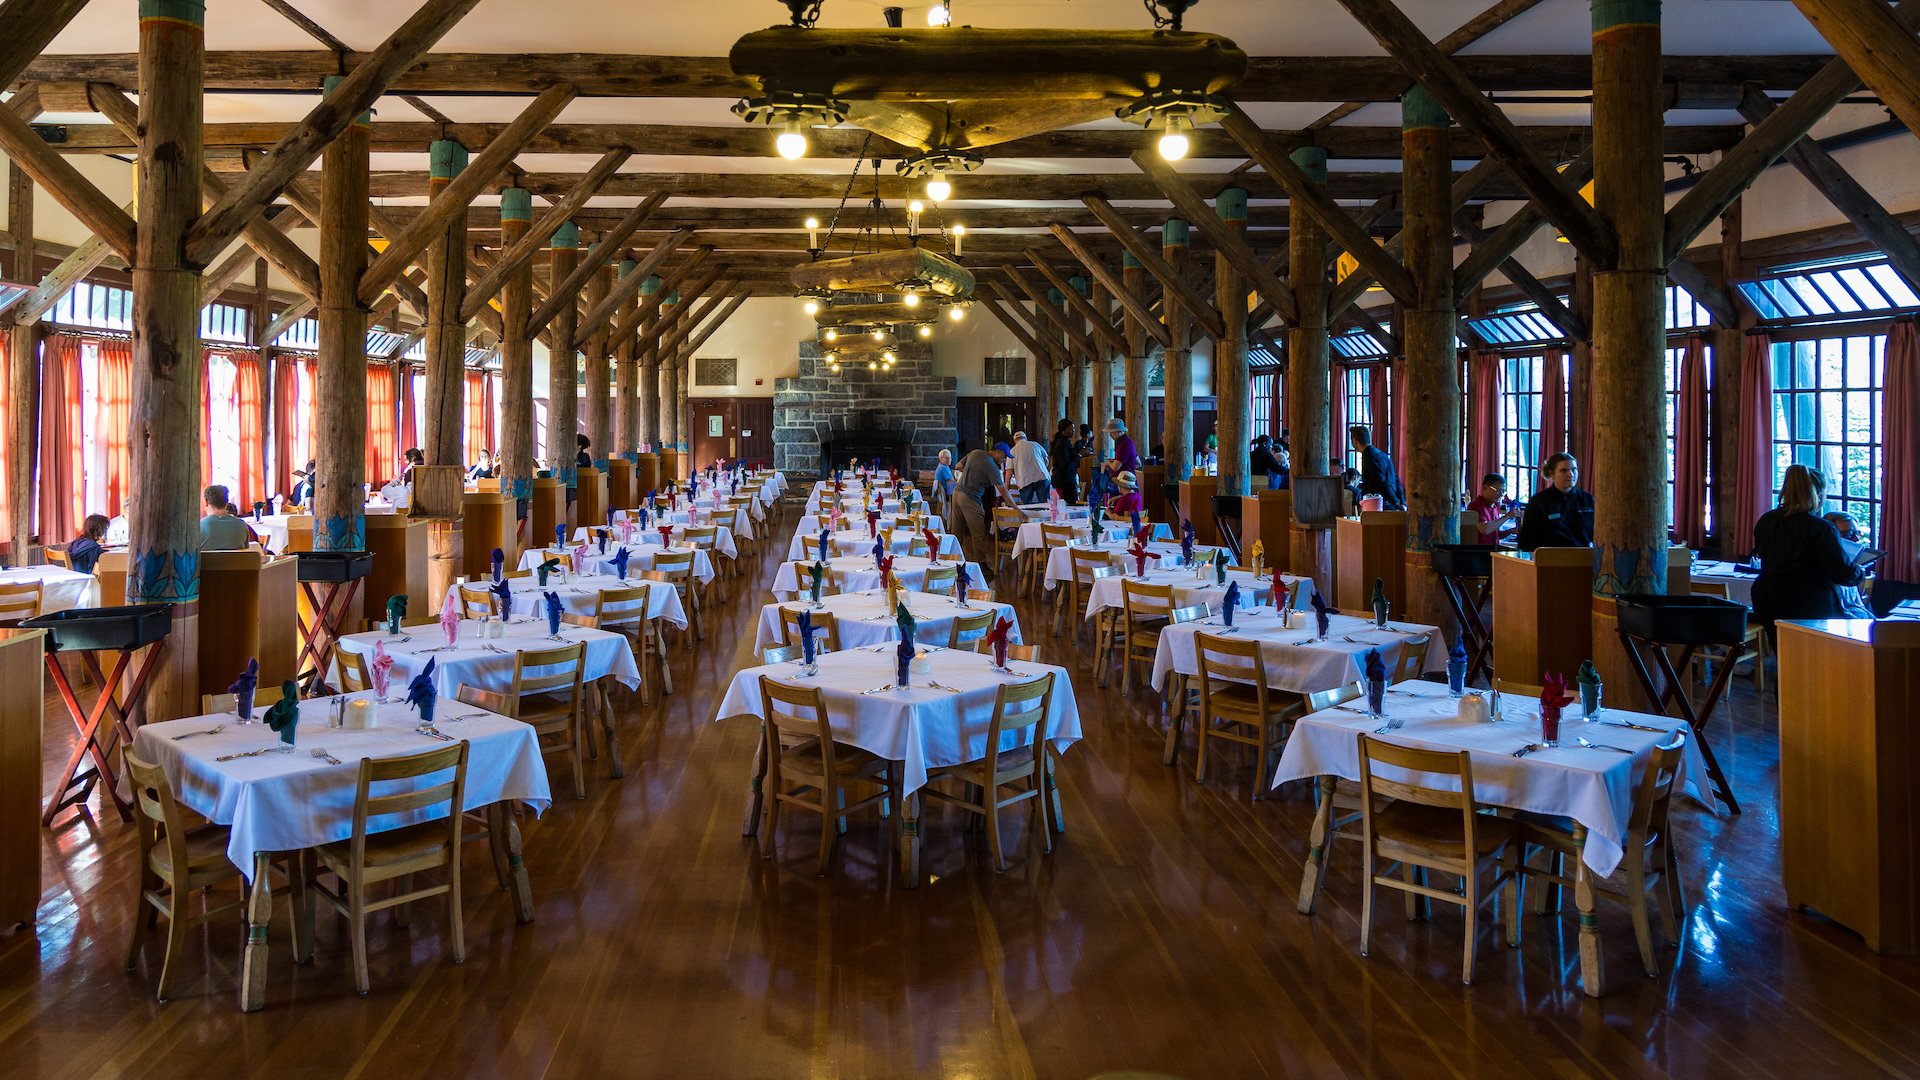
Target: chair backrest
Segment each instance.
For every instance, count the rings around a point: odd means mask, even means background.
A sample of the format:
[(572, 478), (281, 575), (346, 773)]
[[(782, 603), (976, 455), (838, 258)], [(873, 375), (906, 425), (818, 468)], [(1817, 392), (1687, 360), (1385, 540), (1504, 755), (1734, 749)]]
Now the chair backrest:
[(801, 535), (802, 552), (806, 561), (818, 561), (823, 558), (819, 535)]
[(54, 546), (49, 544), (44, 550), (48, 562), (68, 570), (73, 570), (71, 557), (65, 545)]
[[(435, 816), (434, 808), (443, 806), (449, 858), (458, 858), (464, 807), (464, 795), (469, 743), (462, 741), (416, 754), (384, 758), (369, 758), (361, 760), (357, 782), (350, 855), (354, 870), (364, 865), (368, 820), (402, 814)], [(411, 782), (452, 770), (449, 778), (422, 786)]]
[(1321, 711), (1363, 697), (1365, 692), (1364, 682), (1357, 681), (1306, 695), (1304, 711), (1310, 713)]
[(346, 649), (336, 649), (334, 655), (339, 668), (340, 678), (340, 691), (345, 692), (355, 692), (371, 689), (371, 679), (366, 656)]
[[(793, 562), (796, 584), (796, 592), (801, 595), (810, 594), (812, 560), (801, 560)], [(838, 592), (830, 562), (822, 576), (822, 595), (832, 595)]]
[[(931, 548), (926, 538), (917, 531), (908, 532), (908, 541), (906, 554), (925, 558), (931, 556)], [(890, 549), (892, 545), (891, 538), (889, 544)], [(896, 530), (897, 533), (904, 530)]]
[(1698, 579), (1691, 579), (1691, 594), (1716, 597), (1722, 599), (1730, 599), (1729, 584), (1723, 581), (1705, 581)]
[(768, 665), (784, 663), (802, 658), (802, 648), (797, 645), (781, 645), (762, 649), (763, 663)]
[(1666, 829), (1672, 793), (1682, 771), (1687, 734), (1683, 731), (1676, 731), (1674, 741), (1669, 745), (1655, 747), (1636, 788), (1629, 824), (1629, 836), (1645, 839), (1658, 835)]
[(1075, 537), (1074, 527), (1070, 524), (1055, 524), (1043, 523), (1040, 528), (1042, 536), (1043, 547), (1049, 549), (1056, 547), (1069, 546)]
[(137, 757), (130, 743), (121, 745), (123, 763), (132, 786), (137, 825), (143, 853), (162, 841), (168, 845), (171, 866), (181, 881), (185, 879), (189, 865), (187, 849), (188, 829), (167, 777), (160, 766)]
[(1016, 508), (1005, 506), (996, 506), (993, 513), (993, 524), (996, 531), (1009, 528), (1017, 528), (1027, 520), (1024, 514)]
[(992, 607), (954, 617), (947, 647), (957, 649), (965, 647), (989, 634), (1002, 614), (999, 608)]
[[(1040, 656), (1038, 644), (1009, 644), (1007, 652), (1008, 661), (1038, 662)], [(986, 638), (982, 637), (974, 643), (974, 652), (990, 656), (993, 650)]]
[[(815, 638), (823, 638), (827, 651), (838, 651), (840, 647), (837, 631), (837, 625), (833, 612), (824, 610), (811, 612)], [(801, 642), (798, 630), (798, 618), (802, 611), (783, 604), (779, 608), (783, 643), (799, 646)]]
[(1203, 697), (1215, 691), (1215, 682), (1231, 684), (1250, 685), (1255, 689), (1258, 702), (1263, 709), (1266, 703), (1267, 685), (1260, 643), (1254, 639), (1200, 632), (1194, 636), (1201, 690)]
[(948, 563), (928, 567), (923, 578), (921, 592), (950, 595), (957, 584), (959, 568), (957, 564)]
[[(1468, 751), (1446, 752), (1409, 747), (1385, 741), (1363, 733), (1358, 735), (1363, 802), (1370, 804), (1375, 799), (1404, 801), (1443, 808), (1462, 809), (1470, 831), (1474, 808), (1471, 759)], [(1408, 774), (1458, 778), (1458, 789), (1437, 788), (1374, 775), (1375, 766), (1384, 766)]]
[(677, 588), (682, 587), (691, 581), (694, 562), (694, 551), (669, 551), (663, 550), (656, 553), (653, 558), (653, 570), (662, 575), (663, 579), (674, 583)]
[(43, 583), (38, 581), (26, 582), (0, 583), (0, 621), (31, 618), (40, 614), (43, 597)]
[(762, 674), (760, 678), (763, 718), (769, 729), (767, 742), (770, 764), (777, 761), (783, 743), (789, 745), (797, 739), (818, 738), (825, 774), (831, 776), (836, 772), (836, 747), (832, 723), (823, 694), (818, 686), (800, 686)]
[(504, 579), (512, 580), (517, 579), (521, 579), (534, 577), (535, 573), (534, 569), (518, 569), (514, 570), (504, 570), (502, 575)]
[(1204, 603), (1181, 607), (1173, 610), (1169, 617), (1169, 622), (1174, 625), (1205, 620), (1211, 613), (1209, 609)]
[(1123, 609), (1129, 621), (1170, 617), (1174, 604), (1174, 589), (1172, 584), (1159, 584), (1123, 579), (1122, 584)]
[(1397, 683), (1417, 678), (1422, 672), (1426, 655), (1430, 645), (1431, 635), (1422, 636), (1402, 642), (1402, 650), (1390, 682)]
[(1081, 548), (1069, 548), (1069, 556), (1072, 581), (1082, 585), (1088, 584), (1102, 576), (1097, 572), (1103, 570), (1114, 571), (1111, 553), (1107, 551)]
[(714, 548), (717, 542), (718, 528), (714, 526), (694, 527), (690, 526), (683, 531), (683, 537), (688, 546), (710, 550)]
[(521, 700), (530, 695), (564, 694), (569, 696), (572, 707), (578, 709), (582, 690), (586, 645), (581, 641), (551, 648), (516, 652), (512, 697), (516, 709)]
[(650, 605), (650, 584), (643, 583), (627, 587), (602, 589), (597, 596), (593, 625), (601, 629), (642, 626), (647, 622)]
[(1542, 685), (1520, 683), (1505, 679), (1495, 679), (1493, 689), (1504, 695), (1512, 695), (1516, 697), (1537, 702), (1545, 689)]
[(460, 611), (462, 618), (469, 619), (491, 616), (495, 612), (494, 595), (489, 588), (483, 585), (468, 585), (464, 584), (457, 587), (458, 591)]
[(1044, 754), (1054, 686), (1055, 672), (1047, 671), (1038, 679), (1016, 684), (1001, 683), (997, 692), (994, 713), (988, 729), (986, 747), (989, 778), (993, 775), (1008, 733), (1032, 730), (1030, 738), (1020, 740), (1029, 746), (1036, 758)]

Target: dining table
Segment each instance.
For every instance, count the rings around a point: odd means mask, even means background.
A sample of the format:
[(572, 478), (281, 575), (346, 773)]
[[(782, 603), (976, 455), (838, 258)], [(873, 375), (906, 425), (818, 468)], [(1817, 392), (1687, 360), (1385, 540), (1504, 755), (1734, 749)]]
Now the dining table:
[[(818, 515), (836, 505), (845, 513), (852, 515), (862, 514), (875, 502), (863, 493), (843, 493), (837, 500), (827, 494), (817, 493), (810, 497), (804, 508), (804, 513)], [(883, 513), (902, 512), (904, 505), (901, 498), (891, 495), (885, 495), (878, 500), (878, 507)], [(925, 500), (916, 500), (916, 505), (923, 505)]]
[[(628, 638), (618, 633), (564, 623), (556, 636), (550, 636), (544, 612), (518, 615), (504, 622), (462, 619), (451, 645), (437, 622), (404, 627), (401, 635), (391, 635), (379, 630), (340, 637), (338, 648), (371, 658), (376, 642), (395, 660), (389, 678), (402, 686), (435, 660), (434, 683), (441, 696), (452, 701), (461, 685), (502, 693), (511, 692), (517, 654), (579, 643), (586, 644), (582, 681), (589, 683), (609, 677), (630, 689), (638, 689), (640, 673)], [(500, 625), (501, 637), (483, 636), (492, 625)]]
[[(1041, 520), (1029, 520), (1023, 523), (1016, 532), (1012, 552), (1016, 560), (1028, 551), (1044, 549), (1043, 525), (1071, 525), (1078, 542), (1084, 544), (1093, 541), (1093, 524), (1083, 515), (1077, 519), (1070, 518), (1063, 521)], [(1129, 522), (1109, 521), (1102, 523), (1100, 544), (1117, 544), (1123, 548), (1128, 544), (1131, 534)], [(1170, 527), (1166, 522), (1153, 524), (1149, 537), (1152, 543), (1173, 542), (1176, 551), (1178, 546)]]
[[(1094, 544), (1081, 537), (1071, 545), (1057, 545), (1047, 551), (1047, 560), (1044, 570), (1044, 588), (1051, 590), (1071, 580), (1073, 572), (1073, 551), (1085, 552), (1096, 551), (1104, 553), (1108, 565), (1124, 572), (1131, 572), (1136, 566), (1129, 541), (1110, 539)], [(1153, 541), (1147, 544), (1147, 565), (1153, 568), (1176, 565), (1181, 555), (1179, 544), (1168, 541)]]
[(1423, 641), (1419, 672), (1444, 673), (1449, 647), (1438, 627), (1391, 620), (1383, 629), (1372, 620), (1345, 615), (1330, 616), (1328, 636), (1320, 638), (1312, 611), (1295, 614), (1295, 628), (1286, 628), (1278, 612), (1269, 604), (1236, 611), (1233, 627), (1225, 627), (1219, 611), (1202, 620), (1171, 625), (1161, 628), (1150, 684), (1162, 692), (1171, 676), (1198, 677), (1197, 634), (1230, 635), (1258, 643), (1268, 687), (1304, 696), (1349, 684), (1364, 676), (1366, 654), (1377, 650), (1389, 671), (1396, 670), (1408, 646)]
[[(179, 803), (212, 822), (230, 828), (226, 856), (249, 880), (240, 1007), (253, 1012), (264, 1006), (268, 976), (268, 931), (273, 905), (269, 868), (272, 857), (349, 839), (352, 831), (361, 761), (419, 754), (455, 740), (469, 744), (462, 812), (486, 812), (490, 842), (519, 923), (532, 922), (534, 910), (519, 828), (510, 810), (517, 803), (542, 814), (552, 802), (547, 773), (535, 729), (517, 720), (441, 698), (431, 727), (423, 725), (414, 708), (398, 701), (380, 702), (372, 691), (301, 700), (292, 744), (259, 720), (269, 702), (257, 698), (255, 719), (243, 724), (235, 713), (220, 713), (143, 725), (134, 736), (134, 753), (162, 769)], [(358, 731), (328, 726), (335, 700), (372, 701), (373, 726)], [(386, 831), (445, 816), (418, 810), (375, 818), (369, 831)], [(304, 934), (295, 915), (295, 958), (305, 961), (312, 953), (311, 934)], [(393, 782), (422, 788), (441, 781), (438, 775)]]
[[(845, 555), (829, 559), (825, 579), (841, 592), (864, 592), (881, 587), (881, 574), (870, 555)], [(927, 557), (895, 554), (892, 572), (895, 580), (911, 591), (920, 592), (928, 570), (936, 565), (945, 566), (964, 565), (971, 588), (980, 589), (987, 587), (978, 563), (962, 562), (955, 558), (944, 558), (937, 564)], [(802, 563), (784, 560), (776, 571), (771, 591), (777, 601), (793, 600), (806, 590), (810, 579), (801, 575)]]
[(630, 561), (628, 578), (623, 580), (610, 570), (585, 574), (551, 574), (546, 588), (540, 587), (536, 576), (509, 578), (515, 614), (519, 616), (539, 615), (543, 609), (536, 607), (545, 592), (552, 591), (560, 598), (564, 611), (570, 614), (588, 616), (597, 612), (600, 593), (633, 588), (643, 584), (649, 585), (647, 618), (662, 619), (679, 629), (687, 629), (688, 618), (677, 589), (666, 582), (641, 580), (644, 568)]
[(37, 614), (50, 614), (71, 609), (102, 606), (97, 581), (95, 576), (49, 563), (0, 569), (0, 585), (27, 585), (38, 583), (41, 587), (40, 607)]
[[(583, 544), (596, 545), (598, 531), (608, 531), (610, 542), (621, 538), (624, 527), (617, 525), (609, 531), (605, 525), (588, 527), (584, 526), (575, 529), (572, 535), (572, 543), (577, 546)], [(716, 530), (713, 550), (729, 558), (738, 558), (738, 550), (733, 530), (728, 524), (711, 526)], [(636, 523), (633, 529), (633, 544), (651, 544), (657, 546), (660, 542), (657, 522), (650, 519), (647, 526), (642, 528)], [(683, 540), (685, 531), (689, 526), (684, 522), (670, 522), (672, 539), (677, 543)]]
[[(690, 547), (680, 544), (662, 549), (657, 532), (650, 535), (637, 533), (632, 544), (609, 543), (604, 553), (595, 542), (584, 542), (587, 552), (584, 556), (577, 555), (578, 547), (571, 548), (578, 569), (588, 575), (613, 575), (613, 561), (621, 550), (628, 551), (628, 566), (630, 575), (653, 569), (657, 555), (692, 552), (692, 576), (701, 583), (711, 582), (717, 576), (712, 560), (705, 549)], [(529, 549), (522, 554), (519, 570), (533, 570), (546, 561), (557, 558), (560, 552), (551, 547)]]
[[(845, 528), (830, 534), (830, 542), (836, 554), (843, 555), (870, 553), (876, 539), (867, 529), (864, 519), (860, 519), (857, 527)], [(807, 558), (805, 539), (820, 535), (816, 531), (811, 533), (796, 532), (791, 541), (787, 555), (788, 561), (801, 561)], [(922, 538), (919, 533), (910, 534), (902, 530), (894, 530), (891, 535), (890, 552), (903, 555), (909, 552), (914, 539)], [(950, 533), (940, 533), (939, 538), (939, 552), (944, 557), (960, 558), (963, 553), (958, 538)]]
[[(821, 529), (830, 525), (832, 521), (825, 515), (806, 513), (799, 518), (796, 530), (799, 535), (817, 535)], [(940, 532), (946, 532), (943, 519), (939, 514), (923, 513), (921, 527)], [(880, 528), (891, 530), (897, 526), (903, 513), (883, 513), (879, 520)], [(865, 526), (865, 513), (856, 512), (848, 515), (843, 515), (843, 520)], [(929, 509), (923, 506), (922, 511)]]
[[(1144, 575), (1134, 573), (1130, 559), (1126, 574), (1095, 579), (1091, 584), (1083, 617), (1089, 620), (1097, 619), (1105, 610), (1124, 608), (1123, 582), (1172, 585), (1174, 589), (1173, 605), (1177, 608), (1203, 604), (1216, 615), (1227, 591), (1214, 571), (1169, 565), (1164, 559), (1157, 569), (1150, 564)], [(1243, 604), (1249, 604), (1272, 592), (1272, 576), (1268, 572), (1256, 577), (1250, 572), (1229, 570), (1226, 575), (1226, 583), (1238, 582)], [(1302, 610), (1308, 610), (1314, 587), (1311, 579), (1283, 573), (1282, 580), (1290, 589), (1295, 583), (1306, 582), (1299, 604)]]
[[(817, 672), (810, 675), (797, 662), (748, 667), (735, 673), (716, 712), (716, 721), (747, 715), (766, 720), (760, 682), (762, 675), (797, 685), (819, 688), (832, 721), (834, 738), (896, 764), (903, 789), (899, 854), (905, 889), (917, 888), (921, 878), (920, 794), (930, 770), (980, 760), (986, 754), (986, 741), (1000, 687), (1024, 684), (1051, 673), (1054, 678), (1045, 736), (1055, 752), (1063, 752), (1083, 736), (1070, 674), (1060, 667), (1024, 661), (1012, 663), (1006, 671), (996, 670), (990, 656), (966, 650), (924, 647), (919, 658), (928, 670), (910, 674), (906, 686), (896, 685), (897, 661), (894, 648), (878, 649), (844, 649), (817, 657)], [(757, 750), (751, 771), (744, 834), (757, 832), (765, 747)], [(1033, 734), (1024, 730), (1010, 747), (1029, 744)]]
[[(788, 643), (780, 610), (798, 611), (807, 610), (830, 613), (836, 624), (839, 647), (844, 650), (899, 640), (897, 617), (886, 609), (886, 592), (877, 589), (863, 592), (845, 592), (824, 596), (818, 606), (796, 599), (762, 606), (754, 649), (759, 650)], [(950, 638), (954, 619), (990, 609), (1011, 622), (1010, 641), (1017, 644), (1021, 641), (1018, 615), (1010, 604), (979, 600), (961, 601), (941, 595), (902, 591), (901, 600), (915, 619), (915, 641), (943, 646)]]
[[(1596, 885), (1614, 872), (1624, 857), (1635, 792), (1655, 748), (1687, 736), (1683, 719), (1602, 707), (1592, 719), (1581, 716), (1578, 706), (1567, 706), (1554, 746), (1544, 745), (1538, 699), (1512, 694), (1498, 695), (1498, 721), (1462, 718), (1461, 703), (1441, 684), (1410, 680), (1391, 686), (1383, 697), (1382, 716), (1370, 716), (1361, 699), (1303, 716), (1294, 725), (1276, 769), (1273, 785), (1312, 778), (1319, 787), (1318, 809), (1308, 839), (1308, 853), (1297, 899), (1298, 911), (1311, 915), (1326, 884), (1325, 862), (1332, 836), (1332, 797), (1337, 782), (1359, 783), (1360, 734), (1412, 748), (1470, 755), (1475, 801), (1486, 806), (1568, 820), (1581, 853), (1574, 869), (1574, 900), (1577, 907), (1582, 988), (1586, 996), (1602, 996), (1605, 979), (1599, 924), (1595, 914)], [(1685, 739), (1679, 782), (1686, 795), (1716, 813), (1705, 759), (1694, 739)], [(1408, 782), (1421, 780), (1383, 765), (1380, 775)]]
[(1697, 560), (1690, 564), (1691, 581), (1720, 584), (1726, 586), (1728, 598), (1751, 608), (1752, 604), (1752, 587), (1759, 573), (1750, 567), (1725, 561)]

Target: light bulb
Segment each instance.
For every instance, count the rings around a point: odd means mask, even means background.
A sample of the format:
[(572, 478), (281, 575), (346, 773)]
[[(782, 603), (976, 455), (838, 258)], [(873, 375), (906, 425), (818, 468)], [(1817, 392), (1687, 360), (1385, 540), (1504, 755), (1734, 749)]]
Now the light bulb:
[(838, 335), (836, 329), (832, 328), (827, 328), (824, 334), (825, 340), (832, 342), (837, 340)]
[(948, 306), (947, 313), (948, 317), (953, 321), (957, 322), (962, 320), (965, 315), (965, 311), (963, 307), (959, 305)]
[(804, 157), (808, 151), (808, 140), (802, 124), (799, 120), (792, 120), (787, 122), (782, 133), (776, 138), (776, 149), (781, 157), (788, 160), (794, 160)]
[(918, 335), (922, 338), (930, 338), (932, 334), (931, 327), (927, 325), (921, 325), (918, 329)]
[(903, 295), (903, 305), (909, 308), (914, 308), (919, 306), (920, 302), (920, 297), (918, 293), (910, 289)]
[(937, 174), (929, 180), (926, 186), (926, 195), (928, 199), (937, 203), (945, 200), (952, 194), (951, 184), (942, 176)]
[(896, 358), (894, 353), (890, 350), (884, 352), (882, 358), (885, 363), (890, 364), (894, 362)]
[(830, 372), (835, 373), (839, 373), (841, 369), (841, 365), (836, 361), (829, 365)]
[(819, 310), (819, 305), (816, 299), (809, 298), (804, 305), (804, 311), (809, 317), (817, 314)]
[(928, 25), (932, 27), (945, 27), (951, 24), (951, 13), (945, 3), (935, 3), (929, 10), (927, 16)]
[(871, 336), (873, 340), (878, 341), (883, 338), (884, 331), (876, 326), (871, 332)]
[(909, 202), (908, 209), (909, 213), (917, 216), (924, 212), (924, 204), (917, 200)]
[(870, 360), (868, 366), (870, 371), (874, 371), (878, 370), (878, 366), (877, 362)]
[(1163, 159), (1169, 161), (1177, 161), (1183, 159), (1189, 151), (1190, 143), (1185, 131), (1191, 128), (1191, 119), (1182, 112), (1169, 112), (1165, 118), (1163, 132), (1158, 143), (1158, 152)]
[(963, 242), (966, 232), (964, 225), (956, 224), (951, 229), (953, 255), (957, 257), (962, 255)]
[(818, 242), (818, 235), (819, 223), (817, 218), (810, 217), (805, 220), (804, 226), (809, 235), (808, 246), (810, 250), (818, 250), (820, 246)]

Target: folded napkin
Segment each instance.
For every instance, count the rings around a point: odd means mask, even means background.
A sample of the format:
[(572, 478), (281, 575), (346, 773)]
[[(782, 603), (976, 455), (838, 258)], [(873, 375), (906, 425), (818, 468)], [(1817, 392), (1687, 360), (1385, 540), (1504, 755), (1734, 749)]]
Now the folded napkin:
[(1195, 545), (1195, 532), (1191, 520), (1183, 518), (1181, 528), (1180, 547), (1182, 555), (1181, 566), (1192, 566), (1193, 552)]
[(460, 616), (456, 591), (451, 589), (447, 593), (440, 616), (440, 624), (449, 647), (455, 644), (459, 632)]
[(1050, 487), (1048, 504), (1050, 520), (1057, 524), (1061, 519), (1061, 497), (1058, 490)]
[(294, 745), (297, 731), (299, 696), (298, 684), (292, 680), (285, 680), (282, 686), (282, 697), (266, 713), (263, 718), (269, 728), (279, 734), (282, 742), (290, 746)]
[(909, 644), (915, 641), (916, 621), (902, 597), (894, 610), (896, 624), (898, 628), (903, 641)]
[(1377, 647), (1368, 651), (1364, 660), (1364, 669), (1369, 711), (1376, 716), (1382, 714), (1384, 694), (1387, 686), (1387, 679), (1384, 661)]
[[(649, 521), (649, 511), (644, 503), (637, 511), (638, 525), (641, 530), (647, 529)], [(649, 498), (651, 498), (650, 492)]]
[(1225, 585), (1227, 581), (1228, 557), (1224, 549), (1218, 549), (1213, 560), (1215, 570), (1216, 584)]
[(537, 584), (543, 588), (547, 585), (550, 574), (559, 569), (560, 565), (559, 560), (555, 558), (546, 558), (536, 568)]
[(894, 580), (893, 574), (894, 556), (890, 555), (881, 555), (876, 562), (881, 578), (881, 585), (883, 589), (892, 587)]
[(1013, 623), (1009, 618), (1000, 617), (987, 637), (994, 659), (995, 666), (1004, 669), (1007, 665), (1007, 655), (1010, 642), (1010, 635)]
[(671, 525), (661, 525), (658, 529), (663, 550), (670, 549), (672, 529)]
[(903, 637), (896, 646), (896, 686), (902, 688), (907, 687), (909, 683), (910, 665), (916, 654), (916, 646), (911, 638)]
[(1542, 730), (1542, 741), (1551, 744), (1558, 743), (1559, 725), (1562, 709), (1574, 700), (1567, 692), (1568, 681), (1561, 673), (1545, 673), (1543, 686), (1540, 697), (1540, 714)]
[(598, 551), (600, 555), (605, 555), (607, 551), (610, 535), (608, 531), (604, 529), (596, 529), (594, 531), (598, 546)]
[(1316, 591), (1312, 596), (1312, 603), (1315, 614), (1317, 632), (1319, 637), (1325, 638), (1329, 632), (1330, 620), (1331, 616), (1339, 612), (1329, 607), (1320, 593)]
[(810, 576), (810, 600), (815, 603), (820, 602), (826, 567), (825, 561), (816, 561), (807, 568)]
[(1223, 624), (1227, 627), (1232, 627), (1235, 612), (1239, 604), (1240, 596), (1239, 582), (1228, 584), (1221, 611)]
[(499, 616), (504, 620), (510, 620), (512, 612), (512, 598), (511, 583), (503, 578), (495, 582), (490, 588), (495, 597)]
[(1465, 678), (1468, 665), (1468, 654), (1461, 637), (1456, 636), (1449, 649), (1446, 668), (1450, 693), (1458, 694), (1464, 691)]
[(408, 603), (408, 594), (401, 593), (390, 596), (386, 606), (388, 622), (388, 633), (399, 635), (401, 625), (407, 611)]
[(878, 537), (878, 524), (881, 516), (878, 510), (869, 510), (866, 515), (870, 536)]
[(1284, 611), (1289, 608), (1291, 597), (1281, 569), (1275, 568), (1271, 572), (1271, 581), (1272, 599), (1277, 611)]
[(871, 554), (875, 561), (876, 570), (880, 567), (880, 563), (886, 552), (886, 546), (884, 542), (876, 537), (873, 542)]
[(1248, 549), (1248, 555), (1253, 573), (1257, 576), (1260, 572), (1264, 559), (1265, 551), (1263, 541), (1255, 540)]
[(607, 529), (611, 530), (615, 527), (616, 512), (613, 508), (608, 508), (605, 516)]
[(1130, 531), (1136, 533), (1142, 528), (1142, 516), (1139, 510), (1130, 511)]
[(1583, 660), (1576, 676), (1576, 681), (1583, 709), (1583, 714), (1590, 718), (1598, 710), (1602, 688), (1602, 681), (1591, 660)]
[(505, 557), (504, 551), (498, 547), (494, 547), (491, 552), (490, 560), (492, 579), (496, 583), (503, 580), (503, 572)]
[(564, 523), (557, 523), (554, 528), (556, 547), (564, 547), (566, 542), (566, 527)]
[(590, 553), (587, 545), (583, 544), (573, 549), (574, 565), (576, 572), (583, 574), (587, 573), (587, 560)]
[(630, 550), (623, 545), (615, 553), (610, 561), (614, 567), (617, 578), (623, 582), (627, 579)]
[(1385, 593), (1384, 578), (1376, 577), (1373, 588), (1371, 599), (1371, 605), (1374, 615), (1376, 626), (1384, 627), (1388, 620), (1389, 602)]
[(955, 600), (965, 603), (970, 587), (970, 574), (966, 563), (963, 558), (957, 569), (955, 589)]
[(1137, 535), (1128, 550), (1135, 562), (1136, 576), (1144, 576), (1146, 562), (1149, 555), (1149, 550), (1145, 540)]
[(236, 711), (239, 718), (243, 722), (251, 720), (258, 679), (259, 666), (257, 657), (250, 658), (244, 670), (228, 688), (229, 692), (234, 694), (236, 699)]
[(431, 724), (438, 694), (434, 683), (433, 676), (436, 665), (436, 659), (429, 659), (428, 663), (409, 683), (405, 704), (417, 709), (424, 724)]
[(800, 639), (803, 661), (809, 667), (815, 662), (816, 644), (813, 637), (812, 611), (802, 610), (796, 620), (796, 631)]
[(384, 700), (387, 694), (391, 670), (395, 663), (394, 658), (384, 650), (383, 644), (377, 641), (369, 666), (369, 674), (375, 692)]
[(551, 636), (558, 637), (563, 608), (562, 603), (557, 593), (550, 591), (543, 593), (545, 599), (547, 619)]
[(939, 565), (940, 547), (939, 535), (932, 529), (923, 529), (923, 535), (928, 543), (930, 562), (934, 565)]

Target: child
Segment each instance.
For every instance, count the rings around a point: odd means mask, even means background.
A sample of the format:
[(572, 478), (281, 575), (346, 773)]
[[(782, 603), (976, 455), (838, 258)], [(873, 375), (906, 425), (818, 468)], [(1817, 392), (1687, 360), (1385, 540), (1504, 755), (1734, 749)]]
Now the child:
[(104, 548), (103, 542), (110, 523), (109, 519), (104, 514), (89, 514), (84, 520), (81, 534), (67, 545), (67, 552), (72, 569), (78, 572), (92, 574)]

